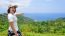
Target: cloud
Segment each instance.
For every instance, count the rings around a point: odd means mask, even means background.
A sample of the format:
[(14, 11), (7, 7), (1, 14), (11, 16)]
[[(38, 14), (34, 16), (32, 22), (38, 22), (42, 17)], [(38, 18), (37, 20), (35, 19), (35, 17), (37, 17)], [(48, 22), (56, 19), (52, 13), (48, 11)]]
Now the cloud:
[(28, 7), (30, 4), (32, 0), (21, 0), (19, 3), (18, 1), (19, 7), (24, 8)]
[[(12, 3), (19, 5), (18, 6), (17, 10), (19, 11), (17, 12), (20, 12), (24, 10), (24, 8), (27, 8), (30, 4), (32, 0), (13, 0), (12, 2), (9, 0), (0, 0), (0, 8), (4, 8), (3, 9), (1, 9), (4, 13), (8, 8), (8, 6)], [(5, 11), (2, 10), (4, 9)], [(10, 4), (10, 2), (11, 2), (11, 3)]]
[(4, 6), (4, 7), (9, 5), (11, 3), (9, 2), (16, 4), (20, 7), (24, 8), (28, 6), (29, 6), (29, 5), (32, 0), (11, 0), (13, 1), (9, 0), (1, 0), (0, 3), (0, 7), (3, 6)]
[(0, 7), (4, 7), (8, 6), (8, 1), (4, 0), (0, 0)]
[[(23, 11), (24, 13), (59, 13), (60, 12), (62, 13), (62, 12), (65, 12), (65, 10), (64, 10), (65, 8), (63, 7), (63, 5), (62, 6), (58, 6), (62, 4), (58, 4), (59, 2), (56, 1), (59, 1), (59, 0), (33, 0), (33, 3), (32, 0), (15, 0), (12, 3), (14, 2), (14, 4), (17, 4), (19, 6), (19, 8), (17, 8), (17, 12), (22, 12)], [(3, 8), (8, 7), (9, 4), (10, 4), (9, 0), (0, 0), (0, 8), (3, 7)], [(51, 2), (51, 3), (48, 4), (48, 2)], [(52, 3), (52, 2), (55, 2), (55, 3)], [(63, 0), (62, 2), (64, 2)], [(39, 2), (39, 4), (37, 2)], [(28, 7), (30, 5), (30, 7)], [(32, 4), (31, 4), (32, 1)], [(61, 2), (61, 1), (60, 2)], [(57, 3), (56, 2), (57, 2)], [(31, 4), (31, 5), (30, 5)], [(31, 5), (32, 5), (32, 6)], [(54, 6), (53, 6), (54, 5)]]

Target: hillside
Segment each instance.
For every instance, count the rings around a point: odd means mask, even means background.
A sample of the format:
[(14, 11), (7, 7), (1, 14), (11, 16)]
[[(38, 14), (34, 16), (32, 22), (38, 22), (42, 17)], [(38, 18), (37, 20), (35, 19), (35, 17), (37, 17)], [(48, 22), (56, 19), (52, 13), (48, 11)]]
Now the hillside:
[[(38, 36), (40, 35), (43, 36), (41, 35), (47, 33), (49, 35), (48, 33), (51, 33), (52, 36), (52, 33), (55, 34), (61, 35), (60, 34), (65, 36), (65, 18), (60, 17), (62, 18), (58, 18), (54, 20), (50, 19), (52, 20), (48, 20), (44, 21), (45, 20), (41, 21), (34, 21), (34, 20), (23, 15), (21, 15), (16, 17), (18, 17), (18, 25), (21, 32), (24, 32), (24, 35), (29, 36), (33, 36), (33, 34), (36, 35), (34, 33), (40, 34)], [(7, 32), (8, 26), (9, 24), (7, 18), (7, 14), (3, 13), (5, 14), (0, 14), (0, 35), (6, 34), (8, 34), (4, 32)], [(1, 34), (2, 31), (3, 34)]]
[[(0, 14), (0, 32), (1, 32), (8, 29), (8, 25), (10, 24), (8, 23), (7, 14), (5, 13), (4, 14)], [(34, 21), (31, 19), (22, 15), (16, 17), (18, 17), (18, 24), (22, 25), (23, 23), (32, 23)], [(4, 28), (4, 27), (6, 27)], [(22, 24), (21, 23), (22, 23)]]

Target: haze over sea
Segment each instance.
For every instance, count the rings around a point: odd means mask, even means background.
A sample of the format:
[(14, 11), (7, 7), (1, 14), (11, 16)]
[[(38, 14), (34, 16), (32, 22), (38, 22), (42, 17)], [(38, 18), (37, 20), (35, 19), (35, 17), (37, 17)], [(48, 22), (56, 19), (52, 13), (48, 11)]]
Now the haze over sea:
[(24, 16), (28, 17), (34, 20), (41, 20), (39, 21), (46, 20), (53, 20), (59, 18), (64, 18), (65, 17), (65, 13), (25, 13)]

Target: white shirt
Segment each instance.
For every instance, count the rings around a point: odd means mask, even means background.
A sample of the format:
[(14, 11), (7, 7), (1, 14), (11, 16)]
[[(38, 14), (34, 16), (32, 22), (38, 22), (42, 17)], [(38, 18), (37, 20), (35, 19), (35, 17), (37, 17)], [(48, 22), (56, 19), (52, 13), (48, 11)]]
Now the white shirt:
[[(18, 31), (17, 20), (16, 14), (13, 14), (9, 13), (8, 16), (8, 20), (9, 22), (13, 21), (14, 23), (14, 27), (16, 31)], [(13, 31), (11, 27), (9, 25), (9, 30), (12, 31)]]

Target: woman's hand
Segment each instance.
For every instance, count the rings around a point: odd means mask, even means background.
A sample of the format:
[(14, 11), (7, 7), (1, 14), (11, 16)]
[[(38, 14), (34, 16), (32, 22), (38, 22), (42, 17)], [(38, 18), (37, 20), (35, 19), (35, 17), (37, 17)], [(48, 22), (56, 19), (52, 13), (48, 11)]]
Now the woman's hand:
[(18, 33), (15, 33), (16, 36), (18, 36)]
[(11, 27), (14, 32), (16, 36), (18, 36), (18, 34), (14, 27), (13, 21), (12, 21), (10, 22), (9, 22)]
[(14, 36), (18, 36), (18, 34), (14, 34), (16, 35), (12, 35)]

